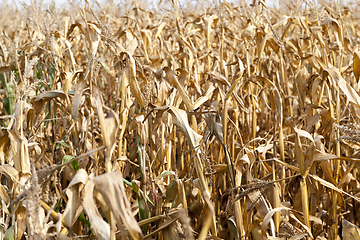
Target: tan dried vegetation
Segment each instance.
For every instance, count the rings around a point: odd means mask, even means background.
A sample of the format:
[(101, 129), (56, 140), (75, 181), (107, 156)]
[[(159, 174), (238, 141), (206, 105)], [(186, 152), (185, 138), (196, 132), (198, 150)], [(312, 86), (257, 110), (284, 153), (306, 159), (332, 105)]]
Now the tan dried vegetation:
[(2, 2), (0, 20), (0, 122), (1, 200), (0, 233), (4, 239), (129, 239), (341, 239), (360, 239), (359, 182), (360, 103), (359, 90), (360, 61), (358, 5), (342, 6), (321, 0), (316, 4), (311, 1), (286, 1), (276, 8), (270, 7), (260, 0), (250, 4), (243, 0), (236, 5), (222, 1), (179, 2), (159, 2), (156, 8), (149, 10), (149, 4), (142, 2), (100, 4), (84, 2), (59, 8), (53, 2), (44, 8), (38, 3), (24, 4), (21, 10)]

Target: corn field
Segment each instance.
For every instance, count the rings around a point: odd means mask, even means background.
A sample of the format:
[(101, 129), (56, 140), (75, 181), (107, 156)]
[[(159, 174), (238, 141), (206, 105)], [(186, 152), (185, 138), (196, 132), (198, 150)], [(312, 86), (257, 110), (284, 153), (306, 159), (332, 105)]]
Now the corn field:
[(67, 2), (62, 6), (54, 2), (44, 4), (35, 0), (28, 4), (0, 2), (0, 172), (1, 176), (0, 193), (1, 206), (0, 223), (1, 239), (11, 240), (30, 239), (235, 239), (337, 239), (360, 240), (360, 127), (360, 17), (360, 3), (319, 0), (291, 0), (278, 3), (261, 0), (219, 1), (115, 1), (99, 2), (86, 0), (75, 3)]

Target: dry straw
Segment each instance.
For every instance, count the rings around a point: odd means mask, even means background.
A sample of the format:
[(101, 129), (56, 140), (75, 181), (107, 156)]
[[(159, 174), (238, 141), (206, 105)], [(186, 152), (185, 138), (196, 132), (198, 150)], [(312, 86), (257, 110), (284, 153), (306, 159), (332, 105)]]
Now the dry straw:
[(0, 237), (7, 239), (73, 239), (290, 239), (360, 239), (359, 186), (359, 125), (360, 109), (359, 85), (360, 67), (358, 25), (359, 6), (348, 1), (346, 6), (331, 1), (285, 1), (276, 7), (268, 6), (265, 1), (230, 1), (160, 1), (153, 9), (145, 2), (100, 3), (85, 1), (78, 5), (70, 3), (59, 9), (54, 2), (47, 6), (34, 2), (16, 9), (3, 1), (0, 8), (0, 148), (1, 198)]

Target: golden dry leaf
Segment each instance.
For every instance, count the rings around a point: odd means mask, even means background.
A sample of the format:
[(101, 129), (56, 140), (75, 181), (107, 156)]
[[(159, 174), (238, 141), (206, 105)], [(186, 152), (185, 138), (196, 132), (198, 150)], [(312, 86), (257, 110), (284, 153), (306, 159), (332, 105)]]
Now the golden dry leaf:
[(350, 222), (345, 219), (342, 219), (341, 223), (342, 225), (342, 238), (346, 240), (360, 240), (360, 231), (359, 227), (354, 224)]
[(72, 227), (77, 219), (81, 212), (82, 211), (78, 211), (78, 210), (81, 205), (82, 200), (80, 194), (81, 190), (86, 183), (88, 182), (89, 178), (85, 170), (83, 169), (79, 169), (67, 188), (66, 187), (65, 192), (68, 198), (68, 202), (64, 212), (63, 215), (64, 220), (67, 225), (67, 226)]
[[(267, 214), (263, 220), (261, 229), (263, 234), (265, 235), (268, 225), (271, 220), (273, 215), (277, 212), (283, 212), (284, 210), (289, 211), (294, 211), (293, 209), (285, 207), (280, 207), (273, 209), (267, 213)], [(306, 229), (306, 235), (308, 235), (312, 237), (311, 229), (305, 226), (306, 225), (301, 225)], [(300, 238), (293, 238), (296, 239), (302, 239)]]
[[(30, 161), (28, 151), (28, 143), (26, 138), (22, 138), (16, 131), (9, 131), (9, 138), (11, 142), (11, 150), (13, 153), (14, 158), (13, 159), (15, 168), (18, 172), (22, 172), (24, 175), (30, 174)], [(25, 178), (23, 183), (26, 181)]]
[(347, 97), (349, 101), (355, 104), (359, 107), (360, 107), (360, 98), (356, 91), (344, 80), (340, 73), (338, 69), (334, 67), (332, 67), (325, 70), (325, 72), (329, 75), (330, 75), (333, 80), (337, 85), (343, 92)]
[(128, 81), (130, 88), (131, 92), (139, 103), (141, 107), (144, 107), (145, 105), (143, 94), (141, 93), (138, 81), (136, 74), (136, 66), (135, 61), (131, 54), (127, 52), (121, 52), (120, 57), (123, 56), (125, 56), (127, 60), (126, 61), (127, 68), (126, 69)]
[(355, 51), (353, 57), (353, 71), (355, 76), (357, 80), (359, 80), (360, 72), (360, 53), (359, 51)]
[[(268, 216), (271, 211), (271, 207), (261, 194), (259, 190), (249, 193), (248, 196), (252, 204), (254, 204), (256, 209), (264, 220), (265, 222), (265, 217)], [(272, 214), (270, 214), (271, 216), (267, 218), (269, 218), (265, 223), (263, 222), (262, 226), (264, 226), (264, 230), (261, 232), (265, 235), (267, 227), (269, 222), (270, 222), (270, 226), (271, 236), (275, 237), (276, 235), (275, 230), (276, 232), (275, 227), (274, 221), (272, 218)]]
[(76, 74), (77, 72), (80, 76), (76, 86), (74, 97), (72, 103), (72, 107), (71, 112), (72, 110), (72, 116), (75, 123), (77, 120), (78, 114), (81, 98), (83, 94), (83, 91), (85, 87), (85, 84), (83, 71), (77, 71)]
[(343, 43), (343, 30), (338, 21), (335, 19), (331, 17), (326, 17), (322, 22), (320, 25), (321, 26), (331, 23), (331, 25), (335, 33), (336, 40), (340, 48), (341, 49), (342, 49)]
[(17, 218), (16, 239), (15, 237), (16, 240), (20, 240), (23, 236), (26, 231), (29, 218), (28, 220), (25, 207), (21, 206), (20, 206), (15, 213)]
[(325, 180), (318, 177), (319, 176), (309, 174), (310, 177), (317, 181), (324, 186), (333, 190), (339, 193), (347, 196), (351, 198), (352, 198), (358, 202), (360, 202), (360, 198), (359, 198), (348, 193), (338, 188), (331, 183)]
[[(71, 4), (61, 10), (51, 3), (46, 9), (35, 1), (18, 9), (5, 2), (1, 5), (0, 72), (0, 196), (2, 204), (2, 232), (12, 239), (68, 239), (76, 237), (107, 239), (147, 238), (214, 239), (250, 238), (291, 239), (318, 238), (358, 238), (358, 229), (343, 220), (354, 222), (360, 184), (358, 171), (360, 132), (359, 122), (360, 112), (359, 82), (360, 72), (359, 38), (357, 10), (320, 0), (310, 4), (305, 1), (279, 1), (278, 5), (267, 5), (266, 1), (197, 2), (173, 0), (162, 6), (151, 7), (143, 1), (127, 1), (119, 5), (113, 1), (108, 1), (91, 10), (88, 0), (84, 6)], [(341, 233), (339, 226), (351, 229)]]
[(110, 227), (108, 223), (103, 220), (96, 206), (94, 198), (96, 195), (96, 191), (100, 193), (102, 197), (114, 215), (117, 223), (122, 232), (122, 236), (126, 236), (124, 232), (125, 228), (132, 239), (142, 239), (142, 233), (140, 228), (132, 214), (130, 204), (126, 196), (121, 172), (120, 171), (108, 173), (93, 178), (86, 183), (83, 204), (84, 208), (92, 223), (92, 228), (96, 234), (101, 239), (110, 239)]
[(94, 95), (96, 102), (97, 111), (99, 118), (100, 125), (103, 136), (104, 145), (108, 150), (107, 157), (106, 155), (107, 161), (110, 160), (115, 147), (115, 142), (118, 130), (119, 130), (119, 120), (118, 115), (112, 110), (107, 108), (107, 112), (106, 117), (103, 111), (101, 96), (98, 89), (94, 87)]
[(106, 222), (103, 219), (99, 212), (94, 199), (94, 189), (95, 185), (93, 181), (89, 181), (85, 186), (85, 191), (84, 196), (85, 202), (84, 200), (82, 204), (86, 213), (88, 216), (91, 223), (92, 229), (98, 239), (104, 239), (102, 240), (110, 239), (110, 225)]

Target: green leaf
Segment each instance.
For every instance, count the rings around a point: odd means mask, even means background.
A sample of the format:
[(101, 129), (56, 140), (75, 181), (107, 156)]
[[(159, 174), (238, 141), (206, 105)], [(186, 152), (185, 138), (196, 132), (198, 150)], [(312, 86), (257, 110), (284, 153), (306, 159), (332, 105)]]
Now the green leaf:
[(71, 163), (71, 164), (74, 170), (77, 171), (80, 169), (79, 165), (78, 160), (76, 160)]
[(123, 179), (124, 183), (129, 186), (132, 187), (132, 183), (125, 179)]
[(62, 162), (63, 164), (73, 159), (74, 157), (69, 155), (65, 155), (63, 158)]
[(135, 182), (131, 182), (133, 183), (131, 185), (135, 193), (138, 195), (139, 189)]
[(178, 194), (178, 186), (176, 181), (174, 180), (172, 180), (166, 191), (166, 202), (170, 202), (174, 201)]
[[(70, 148), (71, 148), (71, 146), (67, 144), (62, 140), (61, 141), (57, 141), (54, 143), (57, 143), (63, 146), (63, 147)], [(56, 149), (60, 148), (59, 147), (59, 145), (57, 145)]]
[(41, 64), (40, 66), (40, 62), (39, 60), (36, 66), (36, 78), (38, 79), (42, 79), (43, 78), (42, 73)]
[[(71, 164), (74, 170), (77, 171), (79, 170), (79, 165), (78, 160), (75, 160), (71, 162)], [(62, 162), (63, 164), (72, 160), (74, 157), (69, 155), (65, 155), (63, 158)]]
[(9, 98), (4, 98), (3, 101), (3, 105), (7, 113), (10, 115), (10, 111)]
[[(132, 187), (137, 196), (139, 211), (140, 216), (140, 220), (142, 220), (146, 219), (145, 209), (142, 204), (141, 201), (140, 195), (139, 193), (139, 189), (135, 182), (132, 182)], [(147, 227), (145, 226), (142, 227), (143, 231), (144, 232), (148, 231), (147, 230)]]
[(55, 61), (53, 60), (52, 64), (50, 61), (48, 68), (48, 77), (50, 85), (51, 88), (54, 81), (54, 79), (56, 75), (56, 70)]
[[(123, 182), (127, 185), (131, 187), (132, 187), (132, 183), (125, 179), (123, 179)], [(156, 207), (154, 203), (147, 197), (146, 196), (146, 200), (154, 207)], [(141, 194), (143, 194), (142, 190), (140, 189), (138, 189)]]
[(172, 208), (173, 208), (177, 205), (178, 201), (178, 196), (177, 194), (173, 202), (172, 203)]
[(102, 61), (100, 62), (101, 64), (108, 74), (110, 74), (110, 68)]
[(60, 199), (56, 205), (54, 209), (55, 212), (59, 212), (62, 204), (63, 200), (61, 197)]
[(17, 239), (15, 237), (15, 230), (14, 226), (12, 226), (6, 230), (4, 238), (6, 240), (13, 240)]
[(144, 162), (142, 156), (142, 150), (141, 148), (140, 137), (137, 129), (137, 145), (138, 149), (139, 163), (141, 175), (141, 179), (143, 183), (145, 178), (144, 175)]
[(7, 110), (10, 115), (12, 115), (14, 112), (14, 106), (15, 108), (14, 102), (14, 98), (15, 94), (14, 91), (14, 87), (13, 83), (7, 83), (8, 102), (8, 108)]
[(160, 175), (155, 178), (156, 179), (157, 179), (168, 176), (169, 175), (175, 175), (175, 172), (173, 171), (163, 171)]
[(87, 220), (83, 214), (80, 214), (78, 218), (81, 222), (83, 222), (90, 230), (91, 228), (91, 223)]

